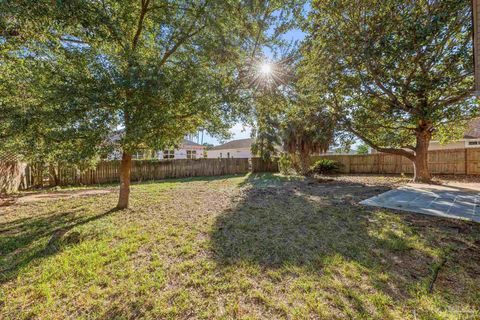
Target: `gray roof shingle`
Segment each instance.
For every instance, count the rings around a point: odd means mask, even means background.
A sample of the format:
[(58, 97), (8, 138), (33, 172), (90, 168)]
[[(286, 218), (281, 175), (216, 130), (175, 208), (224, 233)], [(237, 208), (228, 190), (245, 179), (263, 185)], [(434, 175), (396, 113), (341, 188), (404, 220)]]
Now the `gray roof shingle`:
[(213, 147), (209, 150), (217, 150), (232, 149), (251, 148), (252, 142), (253, 144), (253, 140), (252, 138), (248, 138), (246, 139), (240, 139), (231, 141), (224, 144)]
[(199, 144), (187, 139), (183, 139), (182, 141), (182, 145), (185, 146), (201, 146), (203, 145)]

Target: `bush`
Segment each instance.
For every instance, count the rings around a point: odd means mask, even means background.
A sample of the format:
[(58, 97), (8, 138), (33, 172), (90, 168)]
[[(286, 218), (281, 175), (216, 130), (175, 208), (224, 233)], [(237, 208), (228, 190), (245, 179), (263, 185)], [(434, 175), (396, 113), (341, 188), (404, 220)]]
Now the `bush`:
[(325, 159), (321, 159), (317, 161), (310, 167), (310, 169), (311, 173), (316, 174), (329, 174), (336, 173), (338, 172), (340, 168), (340, 164), (337, 162), (333, 160)]
[(279, 172), (282, 174), (287, 175), (290, 173), (293, 163), (291, 158), (290, 155), (286, 154), (281, 154), (278, 160), (278, 164)]

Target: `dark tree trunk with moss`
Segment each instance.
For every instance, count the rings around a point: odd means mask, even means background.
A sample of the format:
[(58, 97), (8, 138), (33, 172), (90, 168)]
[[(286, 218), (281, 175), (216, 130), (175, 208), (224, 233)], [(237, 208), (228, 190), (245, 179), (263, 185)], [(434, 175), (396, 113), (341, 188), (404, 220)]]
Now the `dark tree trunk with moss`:
[(132, 155), (124, 151), (122, 155), (121, 165), (120, 170), (120, 189), (119, 198), (117, 206), (117, 209), (123, 209), (128, 208), (129, 203), (130, 185), (131, 172), (132, 162)]

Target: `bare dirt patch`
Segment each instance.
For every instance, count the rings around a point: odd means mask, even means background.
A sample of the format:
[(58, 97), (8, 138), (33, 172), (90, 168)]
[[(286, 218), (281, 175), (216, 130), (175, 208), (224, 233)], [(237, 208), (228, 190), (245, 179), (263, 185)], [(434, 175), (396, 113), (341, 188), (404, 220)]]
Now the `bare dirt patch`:
[(23, 193), (19, 195), (13, 196), (5, 196), (0, 199), (0, 207), (4, 206), (8, 206), (16, 204), (21, 204), (47, 201), (65, 199), (72, 198), (93, 196), (98, 195), (102, 195), (110, 193), (114, 191), (113, 189), (86, 189), (84, 190), (58, 191), (50, 192), (35, 192)]

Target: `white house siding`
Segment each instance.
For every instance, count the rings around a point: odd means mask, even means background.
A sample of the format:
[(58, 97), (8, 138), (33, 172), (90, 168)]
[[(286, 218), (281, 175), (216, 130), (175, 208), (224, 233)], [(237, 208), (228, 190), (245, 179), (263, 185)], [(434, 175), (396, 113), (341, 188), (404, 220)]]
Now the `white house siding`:
[[(179, 149), (175, 149), (174, 152), (174, 158), (172, 159), (188, 159), (187, 155), (187, 151), (190, 150), (195, 150), (196, 152), (196, 159), (203, 158), (204, 156), (204, 147), (197, 147), (193, 146), (192, 148), (184, 149), (185, 148)], [(163, 151), (158, 151), (157, 153), (158, 159), (163, 160)]]
[(437, 141), (431, 141), (429, 145), (429, 150), (444, 150), (453, 149), (474, 148), (478, 148), (480, 145), (480, 139), (467, 139), (463, 140), (460, 140), (445, 144), (441, 144)]
[(241, 148), (237, 149), (228, 149), (212, 150), (208, 150), (207, 153), (207, 158), (227, 158), (228, 156), (231, 158), (248, 158), (248, 159), (252, 158), (252, 154), (250, 148)]

